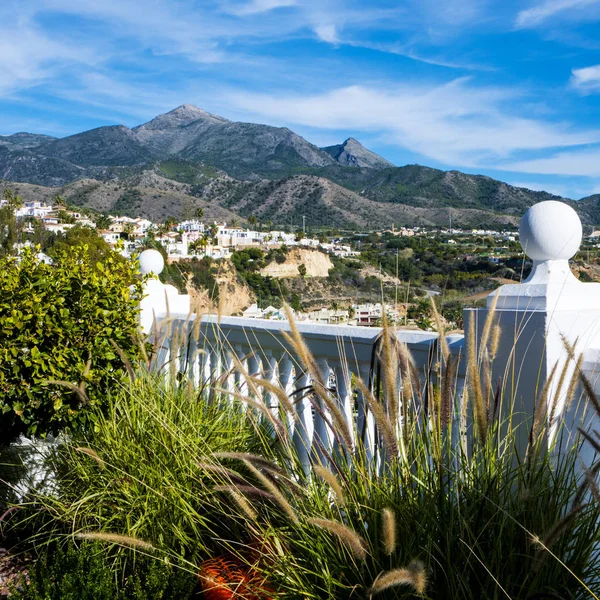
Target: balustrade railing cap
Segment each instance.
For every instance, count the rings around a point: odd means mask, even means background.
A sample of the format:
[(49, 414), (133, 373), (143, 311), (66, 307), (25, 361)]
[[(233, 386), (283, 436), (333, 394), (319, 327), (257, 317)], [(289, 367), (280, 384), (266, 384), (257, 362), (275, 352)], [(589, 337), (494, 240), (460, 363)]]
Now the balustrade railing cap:
[(497, 309), (542, 310), (548, 311), (563, 310), (571, 311), (598, 310), (600, 306), (600, 284), (592, 283), (583, 284), (572, 274), (568, 261), (578, 252), (582, 239), (582, 225), (576, 211), (567, 204), (556, 201), (544, 201), (531, 206), (520, 221), (520, 241), (525, 254), (534, 261), (530, 275), (524, 282), (504, 285), (490, 295), (487, 302), (488, 307), (492, 305), (494, 295), (498, 296)]
[(576, 254), (582, 241), (582, 226), (579, 217), (573, 208), (564, 203), (556, 201), (544, 201), (531, 206), (522, 218), (519, 231), (521, 246), (528, 257), (535, 261), (568, 260)]
[(140, 272), (144, 275), (149, 274), (153, 274), (157, 276), (164, 270), (164, 261), (163, 257), (159, 251), (153, 249), (149, 249), (142, 252), (139, 257)]

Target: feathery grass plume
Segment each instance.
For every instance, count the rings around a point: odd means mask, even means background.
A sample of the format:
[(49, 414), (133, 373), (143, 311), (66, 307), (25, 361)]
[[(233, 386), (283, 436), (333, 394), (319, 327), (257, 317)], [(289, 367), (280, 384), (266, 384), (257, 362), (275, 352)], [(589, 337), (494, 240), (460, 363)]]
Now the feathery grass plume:
[(398, 373), (398, 354), (395, 348), (398, 342), (394, 334), (393, 330), (390, 329), (387, 317), (387, 312), (384, 306), (383, 313), (382, 348), (383, 352), (379, 352), (379, 358), (380, 362), (383, 366), (383, 379), (384, 387), (386, 391), (387, 401), (392, 422), (396, 424), (398, 417), (398, 405), (399, 401), (397, 385)]
[(315, 526), (326, 530), (336, 535), (342, 544), (359, 560), (364, 561), (367, 555), (367, 546), (365, 540), (357, 533), (353, 530), (339, 522), (327, 519), (319, 518), (310, 518), (308, 522)]
[(411, 397), (420, 403), (423, 400), (420, 376), (414, 363), (412, 355), (408, 348), (407, 344), (399, 342), (397, 346), (399, 355), (400, 367), (403, 372), (403, 390), (405, 397)]
[(223, 459), (246, 460), (252, 463), (259, 468), (268, 473), (279, 482), (283, 484), (288, 488), (297, 494), (303, 494), (305, 490), (303, 487), (291, 479), (282, 468), (272, 461), (262, 456), (246, 452), (216, 452), (212, 454), (216, 458)]
[(468, 366), (467, 370), (468, 380), (468, 386), (473, 397), (473, 408), (478, 437), (481, 443), (484, 444), (487, 438), (488, 423), (486, 416), (486, 405), (482, 389), (478, 363), (477, 358), (473, 315), (471, 312), (470, 319), (469, 328), (467, 360)]
[[(400, 452), (394, 426), (381, 403), (379, 403), (372, 393), (363, 382), (361, 378), (357, 378), (356, 383), (367, 403), (373, 415), (376, 424), (391, 457), (398, 457)], [(405, 458), (406, 454), (403, 450), (402, 454)]]
[(330, 471), (324, 467), (319, 465), (313, 465), (313, 471), (330, 486), (331, 490), (334, 492), (336, 504), (343, 506), (345, 505), (345, 497), (341, 486), (336, 476)]
[(346, 450), (351, 451), (353, 447), (353, 437), (345, 418), (337, 402), (331, 398), (322, 374), (313, 356), (298, 330), (292, 313), (288, 305), (284, 303), (284, 308), (292, 334), (283, 331), (282, 334), (287, 343), (294, 349), (311, 378), (313, 388), (317, 396), (328, 409), (332, 417), (334, 425), (333, 429), (336, 436), (340, 438), (340, 442), (345, 446)]
[(221, 465), (197, 461), (196, 466), (203, 471), (215, 474), (227, 481), (237, 484), (247, 484), (246, 480), (236, 472)]
[(595, 410), (596, 415), (600, 417), (600, 400), (597, 396), (589, 379), (582, 371), (579, 371), (579, 379), (587, 395)]
[(489, 308), (488, 309), (488, 314), (485, 321), (480, 341), (480, 350), (482, 355), (487, 349), (488, 340), (489, 340), (492, 328), (495, 323), (495, 316), (496, 308), (499, 298), (499, 290), (493, 293), (493, 298)]
[(561, 393), (563, 389), (570, 366), (570, 362), (568, 359), (564, 364), (560, 374), (554, 394), (552, 400), (549, 405), (548, 415), (548, 422), (551, 427), (554, 424), (556, 409), (557, 408)]
[(586, 431), (582, 428), (578, 428), (578, 430), (583, 437), (590, 443), (594, 449), (596, 453), (600, 454), (600, 443), (591, 435)]
[(274, 384), (270, 381), (253, 377), (249, 377), (256, 386), (261, 386), (269, 392), (275, 395), (287, 414), (291, 415), (294, 421), (297, 422), (299, 418), (293, 404), (288, 396), (281, 386)]
[(273, 500), (275, 499), (273, 494), (262, 489), (256, 487), (252, 485), (218, 485), (213, 488), (214, 491), (223, 492), (228, 492), (228, 493), (232, 490), (236, 491), (246, 496), (254, 496), (258, 498)]
[(416, 594), (424, 594), (427, 586), (427, 578), (424, 566), (420, 561), (414, 561), (405, 568), (396, 569), (380, 574), (375, 581), (368, 593), (371, 595), (375, 595), (396, 586), (405, 585), (411, 586)]
[(459, 356), (450, 357), (446, 364), (442, 374), (442, 386), (440, 392), (440, 419), (442, 426), (451, 431), (450, 426), (452, 419), (452, 405), (454, 384), (456, 381), (456, 377), (459, 360)]
[(442, 358), (444, 363), (446, 363), (450, 354), (448, 343), (446, 338), (446, 334), (442, 319), (434, 299), (434, 296), (430, 296), (430, 302), (434, 319), (436, 330), (438, 334), (438, 339), (439, 343), (442, 353)]
[[(135, 373), (132, 365), (130, 361), (124, 352), (116, 342), (112, 339), (110, 339), (110, 343), (114, 348), (125, 367), (129, 377), (132, 382), (135, 381)], [(86, 364), (86, 369), (89, 373), (89, 367)], [(91, 361), (89, 361), (90, 367), (91, 365)]]
[(103, 541), (134, 549), (146, 551), (152, 551), (155, 549), (153, 545), (147, 542), (131, 536), (99, 532), (82, 532), (75, 535), (77, 538), (82, 539), (98, 541)]
[(249, 461), (244, 459), (243, 462), (246, 466), (257, 478), (268, 491), (273, 495), (275, 500), (296, 526), (300, 524), (297, 514), (276, 485)]
[(573, 344), (571, 344), (565, 335), (561, 332), (560, 337), (564, 347), (567, 352), (568, 356), (571, 360), (575, 360), (575, 353), (576, 347), (579, 341), (577, 337)]
[(235, 503), (242, 511), (249, 520), (256, 522), (258, 518), (258, 514), (243, 494), (238, 491), (239, 490), (232, 486), (216, 486), (215, 491), (226, 491)]
[(467, 419), (467, 415), (469, 403), (469, 399), (468, 386), (464, 386), (460, 400), (459, 411), (459, 432), (461, 452), (463, 457), (468, 456)]
[(495, 360), (499, 346), (500, 339), (502, 330), (500, 324), (496, 323), (492, 329), (489, 347), (489, 359), (492, 363)]
[(598, 468), (600, 468), (600, 463), (598, 463), (596, 469), (588, 469), (584, 467), (585, 480), (596, 502), (600, 504), (600, 491), (597, 484), (595, 479), (596, 477)]
[(541, 393), (534, 411), (534, 417), (530, 435), (530, 445), (534, 446), (538, 442), (539, 436), (542, 430), (543, 423), (547, 422), (548, 412), (548, 402), (549, 390), (557, 370), (558, 364), (557, 360), (545, 382)]
[(578, 357), (571, 378), (566, 394), (564, 411), (569, 409), (575, 396), (579, 380), (579, 376), (583, 362), (584, 357), (582, 352)]
[(87, 455), (96, 461), (100, 469), (105, 469), (105, 463), (95, 450), (87, 447), (75, 447), (74, 449), (77, 451)]
[(584, 479), (578, 488), (577, 493), (573, 501), (572, 508), (580, 505), (588, 489), (591, 489), (593, 495), (597, 502), (600, 501), (600, 493), (596, 484), (595, 479), (600, 469), (600, 461), (598, 461), (589, 469), (583, 466), (584, 475)]
[(213, 457), (220, 459), (228, 459), (248, 461), (263, 469), (270, 471), (278, 475), (283, 475), (284, 471), (274, 462), (262, 456), (246, 452), (240, 452), (222, 451), (213, 453)]
[(90, 404), (89, 398), (82, 387), (67, 381), (59, 380), (46, 380), (45, 384), (57, 385), (68, 389), (77, 395), (83, 405), (86, 406)]
[(397, 541), (396, 538), (396, 520), (394, 511), (390, 508), (384, 508), (382, 512), (382, 521), (383, 545), (385, 552), (388, 556), (394, 553)]

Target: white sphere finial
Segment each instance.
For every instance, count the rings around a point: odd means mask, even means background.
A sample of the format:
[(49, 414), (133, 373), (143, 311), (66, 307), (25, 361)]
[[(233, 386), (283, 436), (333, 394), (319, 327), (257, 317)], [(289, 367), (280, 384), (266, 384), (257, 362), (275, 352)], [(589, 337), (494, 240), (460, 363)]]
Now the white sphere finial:
[(159, 251), (154, 249), (149, 249), (142, 252), (139, 256), (140, 271), (143, 275), (150, 274), (158, 275), (164, 270), (164, 261), (163, 257)]
[(555, 201), (543, 201), (531, 206), (522, 218), (519, 231), (521, 246), (528, 257), (535, 261), (562, 260), (568, 260), (578, 252), (582, 239), (582, 227), (580, 219), (575, 210), (563, 202)]

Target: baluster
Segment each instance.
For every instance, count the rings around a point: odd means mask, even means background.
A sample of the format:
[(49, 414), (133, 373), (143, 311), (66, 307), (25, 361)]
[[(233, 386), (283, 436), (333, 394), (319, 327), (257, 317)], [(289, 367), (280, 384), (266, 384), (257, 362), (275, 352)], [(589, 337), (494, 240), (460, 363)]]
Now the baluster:
[(186, 368), (186, 376), (193, 382), (194, 386), (198, 386), (198, 339), (193, 326), (190, 329), (189, 342), (186, 359), (187, 363)]
[[(263, 362), (264, 366), (264, 371), (263, 376), (264, 380), (274, 385), (278, 385), (276, 373), (277, 367), (277, 359), (271, 350), (268, 349), (264, 351), (264, 358)], [(278, 412), (279, 402), (276, 396), (267, 390), (263, 390), (263, 398), (266, 406), (271, 409), (274, 415), (278, 417)]]
[[(294, 367), (293, 362), (289, 354), (283, 353), (278, 362), (278, 371), (279, 385), (290, 399), (293, 404), (297, 398), (292, 396), (294, 389)], [(284, 416), (284, 421), (290, 434), (293, 435), (295, 426), (294, 416), (286, 413)], [(294, 406), (298, 406), (295, 403)]]
[[(357, 428), (358, 434), (361, 438), (365, 448), (365, 452), (368, 460), (373, 461), (375, 454), (375, 424), (373, 416), (369, 410), (366, 399), (359, 388), (358, 395)], [(365, 386), (369, 389), (370, 365), (365, 363), (361, 363), (358, 368), (357, 376), (361, 378)]]
[[(247, 363), (247, 372), (250, 377), (256, 378), (261, 376), (261, 365), (260, 358), (256, 354), (252, 353), (248, 356)], [(256, 395), (250, 390), (256, 389), (256, 386), (252, 386), (248, 386), (249, 393), (253, 396)], [(259, 400), (259, 397), (254, 399)]]
[(295, 398), (296, 402), (298, 419), (293, 435), (293, 441), (301, 466), (307, 475), (310, 471), (310, 452), (313, 429), (311, 403), (306, 394), (313, 392), (304, 390), (309, 384), (310, 379), (308, 374), (302, 372), (296, 379), (296, 393)]
[[(353, 396), (350, 389), (350, 381), (351, 375), (347, 365), (340, 361), (336, 361), (333, 367), (336, 384), (336, 398), (344, 417), (350, 435), (353, 441), (355, 429), (354, 425), (353, 404)], [(338, 440), (334, 440), (334, 452), (338, 449), (339, 444)], [(352, 451), (352, 448), (348, 448), (348, 451)]]
[[(220, 358), (222, 366), (224, 376), (221, 385), (221, 387), (229, 392), (234, 391), (235, 388), (234, 373), (232, 370), (233, 364), (233, 359), (230, 352), (224, 349), (221, 353), (221, 357)], [(232, 398), (229, 394), (227, 400), (231, 402)]]
[[(318, 394), (315, 394), (315, 400), (316, 406), (314, 409), (314, 431), (312, 447), (312, 457), (322, 464), (326, 464), (328, 460), (327, 455), (331, 449), (332, 433), (326, 421), (331, 419), (330, 412)], [(321, 358), (317, 360), (317, 365), (326, 388), (328, 388), (330, 374), (331, 370), (326, 360)], [(327, 394), (328, 390), (323, 390), (323, 393)]]
[[(237, 368), (234, 373), (234, 383), (237, 390), (239, 394), (246, 396), (248, 393), (248, 388), (247, 383), (241, 372)], [(245, 360), (246, 353), (243, 348), (241, 344), (235, 344), (234, 349), (235, 353), (242, 366), (245, 368), (246, 358)]]

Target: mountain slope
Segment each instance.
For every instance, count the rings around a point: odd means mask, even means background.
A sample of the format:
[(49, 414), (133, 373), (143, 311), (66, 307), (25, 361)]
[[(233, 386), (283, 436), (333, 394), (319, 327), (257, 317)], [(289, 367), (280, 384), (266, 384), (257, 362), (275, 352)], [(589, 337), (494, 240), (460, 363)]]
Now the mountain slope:
[(37, 152), (42, 155), (60, 159), (82, 167), (109, 166), (127, 166), (145, 164), (152, 160), (154, 156), (150, 150), (140, 144), (131, 130), (123, 126), (110, 126), (98, 128), (47, 143), (38, 148)]
[[(79, 203), (103, 210), (121, 211), (158, 218), (185, 213), (184, 206), (207, 202), (216, 211), (232, 211), (246, 217), (252, 215), (281, 224), (298, 221), (299, 215), (305, 215), (308, 225), (379, 227), (398, 225), (446, 225), (450, 218), (458, 226), (482, 225), (515, 220), (533, 203), (547, 199), (562, 199), (547, 193), (518, 188), (487, 177), (414, 165), (395, 167), (351, 137), (340, 145), (318, 148), (289, 129), (259, 124), (234, 122), (190, 105), (183, 105), (132, 129), (120, 125), (98, 128), (60, 139), (24, 133), (0, 137), (0, 178), (59, 188), (71, 192), (69, 185), (78, 180), (95, 180), (94, 192), (78, 193)], [(577, 207), (586, 223), (600, 222), (599, 202), (592, 197)], [(141, 190), (134, 194), (123, 193), (122, 189)], [(117, 197), (110, 190), (111, 186), (121, 191)]]
[(26, 148), (35, 147), (47, 142), (57, 139), (51, 136), (40, 134), (33, 134), (24, 132), (20, 132), (7, 136), (0, 136), (0, 145), (9, 146), (15, 148)]
[(344, 166), (348, 166), (366, 168), (378, 168), (393, 167), (393, 164), (375, 153), (367, 149), (359, 142), (353, 138), (349, 138), (341, 144), (321, 148), (326, 152), (340, 164)]

